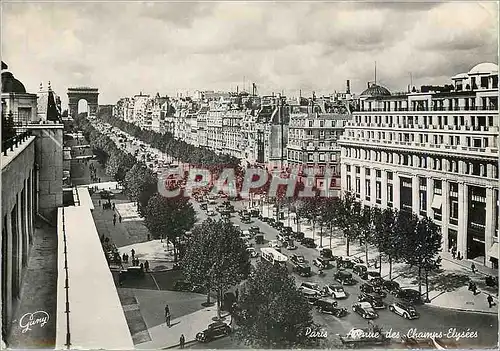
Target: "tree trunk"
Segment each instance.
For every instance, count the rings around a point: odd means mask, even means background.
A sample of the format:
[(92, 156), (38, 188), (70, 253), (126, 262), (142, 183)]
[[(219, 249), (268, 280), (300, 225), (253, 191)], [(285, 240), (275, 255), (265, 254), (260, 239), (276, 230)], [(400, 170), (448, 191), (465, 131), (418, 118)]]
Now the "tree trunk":
[(346, 255), (349, 256), (349, 247), (350, 241), (348, 236), (346, 236)]
[(322, 245), (323, 231), (323, 225), (321, 222), (320, 227), (320, 247), (324, 246)]
[(428, 275), (428, 271), (429, 270), (425, 269), (425, 277), (426, 293), (426, 302), (430, 302), (429, 297), (429, 288)]
[(329, 227), (330, 231), (329, 245), (330, 251), (332, 248), (332, 240), (333, 232), (333, 228), (330, 224), (330, 229)]
[(365, 258), (366, 262), (365, 260), (367, 267), (371, 266), (369, 265), (368, 256), (368, 244), (366, 238), (365, 241)]
[(418, 280), (419, 292), (420, 296), (422, 295), (421, 288), (422, 288), (421, 279), (421, 265), (419, 265), (418, 268)]
[(173, 243), (174, 257), (174, 263), (178, 262), (177, 261), (177, 253), (176, 246), (176, 242), (175, 239)]
[(210, 297), (210, 289), (209, 287), (207, 294), (207, 305), (210, 305), (211, 304)]
[[(392, 279), (392, 256), (389, 255), (389, 279)], [(382, 269), (382, 265), (380, 265), (380, 269)], [(380, 262), (382, 262), (381, 260)]]
[(217, 317), (220, 318), (221, 318), (221, 302), (222, 290), (220, 289), (218, 289), (217, 294)]
[(300, 218), (297, 214), (296, 216), (297, 232), (300, 232), (301, 231), (300, 224)]
[[(381, 270), (382, 264), (382, 255), (379, 251), (379, 274), (382, 274)], [(392, 268), (390, 264), (390, 266), (389, 279), (391, 279), (391, 270)]]

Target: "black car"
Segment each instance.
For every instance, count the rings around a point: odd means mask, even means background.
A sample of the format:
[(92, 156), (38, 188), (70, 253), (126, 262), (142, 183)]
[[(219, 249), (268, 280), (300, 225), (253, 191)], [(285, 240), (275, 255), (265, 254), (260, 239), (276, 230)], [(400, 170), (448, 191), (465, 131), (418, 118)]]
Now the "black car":
[(174, 283), (173, 290), (178, 291), (191, 292), (195, 289), (193, 285), (189, 282), (185, 281), (177, 281)]
[(309, 248), (316, 248), (317, 245), (316, 244), (312, 238), (305, 238), (301, 240), (301, 244), (306, 247)]
[(293, 227), (287, 226), (283, 226), (285, 227), (281, 228), (281, 232), (286, 235), (291, 235), (293, 231), (292, 228)]
[(290, 260), (291, 262), (296, 264), (301, 263), (305, 263), (305, 261), (304, 256), (300, 255), (293, 254), (292, 256), (291, 254)]
[(378, 315), (371, 305), (370, 303), (365, 301), (366, 302), (360, 302), (353, 304), (352, 308), (354, 312), (355, 312), (361, 316), (365, 319), (373, 319), (378, 318)]
[[(369, 283), (374, 286), (382, 288), (383, 285), (385, 281), (383, 278), (381, 278), (379, 273), (377, 272), (373, 272), (376, 276), (372, 277), (374, 278), (369, 279)], [(368, 273), (370, 274), (371, 272), (369, 271)]]
[(394, 295), (398, 298), (406, 302), (413, 304), (419, 304), (423, 303), (420, 293), (418, 291), (411, 289), (401, 289)]
[(412, 305), (400, 302), (395, 302), (389, 306), (389, 310), (405, 318), (406, 319), (418, 319), (419, 315), (415, 308)]
[(358, 264), (353, 267), (353, 273), (357, 274), (360, 278), (364, 280), (367, 279), (367, 273), (368, 269), (367, 266), (359, 264)]
[(355, 284), (355, 280), (352, 277), (352, 273), (346, 271), (340, 270), (334, 274), (334, 278), (335, 280), (343, 285), (353, 285)]
[(228, 335), (231, 331), (231, 330), (230, 326), (223, 322), (218, 321), (220, 322), (215, 322), (208, 325), (208, 328), (201, 332), (197, 333), (196, 337), (196, 341), (197, 340), (201, 342), (208, 342), (220, 337)]
[(260, 233), (260, 228), (257, 226), (252, 226), (249, 228), (249, 232), (252, 234), (256, 234)]
[(279, 230), (281, 230), (284, 226), (284, 225), (281, 221), (277, 221), (274, 223), (274, 227)]
[(372, 294), (365, 293), (361, 293), (358, 297), (358, 301), (363, 302), (369, 302), (375, 310), (376, 309), (385, 309), (387, 306), (382, 300), (381, 298)]
[(322, 257), (330, 260), (333, 259), (333, 254), (331, 249), (327, 248), (322, 248), (320, 251), (320, 256), (322, 256)]
[(312, 263), (320, 269), (324, 269), (328, 268), (330, 264), (328, 259), (326, 259), (322, 257), (317, 257)]
[(305, 233), (301, 232), (292, 232), (292, 237), (299, 241), (302, 241), (305, 237)]
[(311, 275), (311, 267), (307, 265), (304, 263), (298, 263), (293, 267), (293, 271), (297, 273), (299, 276), (306, 277), (310, 277)]
[(355, 266), (355, 262), (351, 259), (348, 257), (339, 257), (337, 261), (337, 267), (340, 268), (344, 268), (351, 269)]
[(396, 282), (391, 280), (387, 281), (387, 280), (382, 284), (382, 288), (389, 293), (394, 294), (398, 294), (396, 293), (400, 290), (400, 286), (399, 283)]
[(385, 298), (387, 295), (387, 293), (380, 288), (367, 283), (365, 283), (360, 286), (360, 291), (364, 293), (373, 294), (374, 294), (381, 298)]
[(315, 305), (317, 309), (320, 313), (331, 314), (337, 317), (342, 317), (347, 316), (348, 312), (346, 308), (340, 308), (338, 307), (338, 303), (334, 299), (328, 298), (323, 298), (316, 301)]

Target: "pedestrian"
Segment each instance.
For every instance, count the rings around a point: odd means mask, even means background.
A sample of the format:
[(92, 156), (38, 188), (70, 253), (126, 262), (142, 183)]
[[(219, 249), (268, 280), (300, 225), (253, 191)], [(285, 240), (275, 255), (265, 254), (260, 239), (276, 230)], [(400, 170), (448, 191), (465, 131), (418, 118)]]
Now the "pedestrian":
[(113, 220), (113, 225), (116, 226), (116, 217), (114, 217)]
[(456, 248), (457, 247), (453, 246), (451, 252), (452, 252), (452, 256), (454, 260), (456, 257)]
[(122, 261), (124, 262), (128, 262), (126, 260), (126, 255), (124, 252), (122, 256)]
[(115, 218), (115, 221), (117, 216), (115, 212), (113, 215), (114, 220)]
[(144, 266), (147, 273), (149, 270), (149, 263), (147, 259), (144, 264)]
[(133, 261), (135, 257), (135, 250), (133, 249), (131, 249), (131, 253), (132, 259)]
[(477, 295), (477, 286), (475, 282), (472, 282), (472, 289), (473, 295)]
[(488, 293), (487, 301), (489, 305), (489, 308), (493, 307), (494, 305), (495, 307), (495, 303), (493, 303), (493, 297), (489, 294)]
[(180, 342), (180, 348), (183, 349), (185, 344), (185, 338), (183, 334), (181, 334), (179, 342)]
[(476, 271), (476, 267), (474, 263), (472, 263), (471, 266), (472, 273), (475, 273)]
[(101, 200), (99, 198), (98, 203), (98, 205), (101, 206)]
[(123, 222), (122, 221), (122, 218), (120, 214), (119, 216), (119, 223)]
[(115, 204), (113, 201), (112, 208), (114, 211), (115, 209)]
[(101, 178), (98, 178), (98, 182), (100, 183), (101, 182)]
[(457, 260), (461, 260), (462, 258), (460, 253), (458, 250), (457, 256)]
[(144, 270), (144, 266), (143, 263), (140, 263), (140, 268), (142, 272)]
[(168, 304), (166, 304), (165, 307), (165, 318), (167, 326), (170, 328), (170, 323), (171, 315)]

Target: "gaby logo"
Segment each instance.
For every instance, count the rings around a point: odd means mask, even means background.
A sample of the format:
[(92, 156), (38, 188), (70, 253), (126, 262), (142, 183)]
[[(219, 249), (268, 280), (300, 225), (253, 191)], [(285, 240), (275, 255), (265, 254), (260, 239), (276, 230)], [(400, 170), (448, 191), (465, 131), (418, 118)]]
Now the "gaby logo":
[(22, 329), (22, 333), (24, 333), (28, 331), (33, 327), (39, 325), (40, 327), (44, 327), (49, 320), (50, 318), (48, 313), (44, 311), (38, 311), (31, 313), (27, 313), (22, 316), (19, 322), (19, 324)]

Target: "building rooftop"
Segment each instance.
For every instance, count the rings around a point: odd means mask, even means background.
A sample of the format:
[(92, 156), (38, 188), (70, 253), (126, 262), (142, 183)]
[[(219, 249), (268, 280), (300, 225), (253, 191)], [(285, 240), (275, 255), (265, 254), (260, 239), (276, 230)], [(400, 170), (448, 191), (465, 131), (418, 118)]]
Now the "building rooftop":
[(468, 73), (469, 75), (484, 74), (497, 74), (498, 72), (498, 65), (497, 65), (493, 63), (485, 62), (486, 63), (482, 63), (478, 64), (471, 69)]

